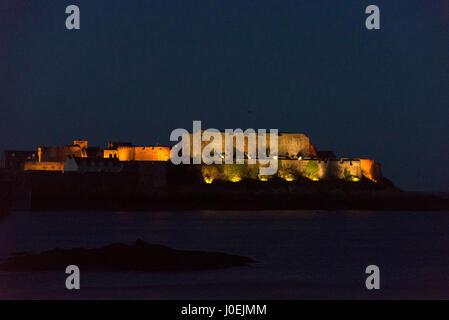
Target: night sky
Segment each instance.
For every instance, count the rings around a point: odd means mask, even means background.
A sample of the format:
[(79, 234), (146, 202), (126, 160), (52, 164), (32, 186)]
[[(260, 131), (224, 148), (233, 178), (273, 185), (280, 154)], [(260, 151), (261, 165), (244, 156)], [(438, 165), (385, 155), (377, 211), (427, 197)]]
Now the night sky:
[[(320, 0), (296, 1), (236, 0), (179, 1), (51, 0), (1, 0), (0, 5), (0, 149), (35, 149), (40, 145), (64, 145), (76, 138), (88, 139), (90, 145), (102, 145), (111, 140), (131, 141), (137, 145), (168, 144), (170, 132), (177, 127), (192, 130), (192, 120), (202, 120), (204, 128), (277, 128), (281, 131), (306, 133), (318, 150), (332, 150), (339, 156), (373, 158), (382, 164), (383, 173), (400, 187), (408, 190), (449, 191), (449, 85), (449, 1), (439, 0), (371, 1), (349, 0), (342, 1)], [(365, 7), (370, 4), (379, 5), (381, 13), (381, 31), (365, 30)], [(81, 29), (69, 31), (65, 27), (65, 6), (77, 4), (81, 12)]]

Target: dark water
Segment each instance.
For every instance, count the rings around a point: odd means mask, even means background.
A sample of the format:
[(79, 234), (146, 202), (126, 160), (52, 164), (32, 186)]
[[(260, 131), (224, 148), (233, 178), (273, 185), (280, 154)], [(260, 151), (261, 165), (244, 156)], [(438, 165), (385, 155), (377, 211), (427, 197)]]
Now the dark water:
[[(66, 291), (64, 270), (57, 272), (0, 272), (0, 298), (104, 298), (185, 299), (208, 298), (239, 299), (360, 298), (449, 298), (449, 212), (317, 212), (313, 211), (225, 212), (208, 211), (186, 212), (16, 212), (0, 220), (0, 259), (4, 259), (13, 251), (37, 252), (58, 247), (98, 247), (114, 242), (131, 242), (138, 239), (182, 249), (212, 250), (244, 255), (259, 261), (254, 266), (215, 271), (167, 273), (110, 272), (81, 272), (81, 291)], [(381, 274), (381, 290), (369, 292), (365, 287), (365, 267), (372, 264), (379, 266)]]

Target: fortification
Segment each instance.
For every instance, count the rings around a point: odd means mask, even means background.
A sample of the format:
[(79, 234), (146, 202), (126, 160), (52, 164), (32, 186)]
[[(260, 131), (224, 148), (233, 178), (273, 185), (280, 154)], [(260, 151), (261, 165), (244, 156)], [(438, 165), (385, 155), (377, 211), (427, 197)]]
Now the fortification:
[(373, 160), (369, 159), (360, 159), (361, 164), (361, 168), (363, 176), (373, 181), (374, 182), (378, 182), (382, 178), (381, 165)]
[(26, 161), (24, 165), (24, 171), (63, 171), (64, 167), (64, 162), (50, 161), (40, 161), (42, 162), (34, 161)]
[(72, 145), (60, 146), (42, 146), (38, 148), (38, 152), (39, 162), (65, 162), (69, 156), (76, 157), (87, 157), (86, 148), (87, 150), (88, 141), (82, 140), (75, 140)]
[(106, 149), (104, 150), (103, 151), (103, 157), (106, 158), (118, 158), (118, 150), (114, 149), (110, 150), (111, 149)]
[[(319, 159), (314, 159), (303, 159), (299, 160), (285, 159), (278, 160), (278, 171), (276, 177), (281, 178), (286, 181), (293, 181), (304, 178), (314, 181), (338, 179), (349, 181), (359, 181), (363, 176), (361, 166), (361, 161), (357, 159), (344, 159), (323, 161)], [(200, 169), (205, 183), (211, 183), (214, 181), (224, 181), (237, 182), (246, 179), (265, 181), (273, 178), (273, 176), (263, 176), (259, 175), (259, 164), (248, 164), (246, 160), (245, 164), (200, 165)]]
[(300, 157), (304, 157), (317, 156), (317, 152), (314, 146), (306, 135), (299, 133), (280, 133), (278, 139), (278, 153), (279, 157), (291, 158), (296, 159)]
[(86, 140), (74, 140), (73, 142), (73, 146), (78, 146), (82, 149), (87, 149), (88, 147), (88, 141)]
[[(238, 149), (244, 152), (244, 164), (219, 164), (192, 166), (199, 169), (205, 182), (210, 184), (214, 181), (229, 181), (236, 182), (246, 179), (265, 181), (276, 177), (288, 181), (307, 179), (314, 181), (336, 179), (350, 181), (358, 181), (365, 178), (378, 183), (382, 178), (381, 166), (373, 160), (367, 159), (337, 159), (331, 150), (318, 152), (307, 136), (300, 133), (278, 133), (278, 155), (271, 159), (278, 162), (278, 170), (275, 176), (260, 176), (260, 163), (247, 163), (255, 159), (249, 152), (249, 139), (247, 135), (239, 143), (236, 138), (232, 138), (232, 149), (235, 158)], [(154, 178), (164, 186), (165, 165), (170, 159), (170, 146), (134, 146), (129, 142), (110, 142), (107, 149), (95, 147), (88, 147), (88, 140), (74, 140), (72, 145), (64, 146), (42, 146), (37, 149), (38, 160), (34, 151), (5, 151), (5, 167), (12, 169), (30, 171), (59, 171), (64, 172), (64, 165), (71, 167), (67, 159), (77, 159), (76, 172), (117, 172), (126, 166), (119, 162), (130, 162), (127, 167), (132, 166), (134, 162), (140, 162), (138, 174), (147, 177), (140, 181), (148, 181)], [(201, 154), (205, 147), (211, 144), (222, 153), (220, 157), (224, 158), (227, 144), (225, 132), (220, 132), (221, 141), (201, 141)], [(117, 168), (104, 168), (106, 161), (95, 161), (98, 165), (92, 165), (86, 169), (80, 158), (88, 158), (90, 150), (90, 161), (95, 158), (105, 159), (112, 163), (117, 163)], [(193, 134), (188, 134), (182, 138), (190, 140), (191, 157), (195, 156), (193, 148)], [(265, 137), (265, 146), (269, 156), (270, 138), (268, 132)], [(258, 149), (258, 140), (256, 136), (254, 140), (255, 145), (254, 151)]]
[(360, 160), (356, 159), (351, 159), (329, 160), (325, 161), (318, 159), (303, 159), (301, 160), (280, 160), (278, 174), (278, 176), (288, 181), (295, 180), (300, 177), (303, 177), (315, 181), (320, 180), (341, 179), (351, 181), (359, 181), (362, 177), (362, 173)]
[[(306, 135), (299, 133), (280, 133), (278, 136), (278, 154), (279, 158), (289, 158), (296, 159), (299, 157), (317, 157), (317, 152), (310, 140)], [(237, 150), (243, 152), (248, 157), (251, 150), (250, 150), (248, 146), (251, 142), (255, 150), (257, 150), (259, 146), (259, 142), (256, 136), (253, 143), (246, 134), (243, 138), (243, 145), (239, 144), (235, 136), (232, 139), (233, 152), (234, 158)], [(225, 132), (220, 132), (221, 136), (221, 140), (215, 141), (212, 137), (210, 141), (201, 141), (201, 153), (207, 145), (213, 146), (214, 149), (226, 151), (226, 145)], [(190, 140), (190, 154), (193, 159), (197, 154), (193, 147), (194, 133), (190, 133), (182, 138)], [(267, 150), (267, 155), (269, 154), (270, 142), (270, 133), (265, 134), (265, 146)], [(204, 130), (200, 131), (203, 135)]]
[[(164, 146), (121, 146), (117, 148), (117, 156), (120, 161), (168, 161), (170, 158), (170, 147)], [(111, 154), (109, 149), (108, 150), (108, 155)]]

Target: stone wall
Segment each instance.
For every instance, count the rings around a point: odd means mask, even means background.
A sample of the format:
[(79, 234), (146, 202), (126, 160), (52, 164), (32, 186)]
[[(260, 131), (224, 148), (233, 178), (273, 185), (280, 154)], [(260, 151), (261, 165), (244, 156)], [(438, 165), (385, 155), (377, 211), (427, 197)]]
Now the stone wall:
[(106, 158), (118, 158), (118, 150), (112, 150), (106, 149), (104, 150), (103, 151), (103, 157)]
[(82, 149), (87, 149), (88, 147), (88, 141), (86, 140), (74, 140), (73, 143), (74, 146), (78, 146)]
[(313, 180), (332, 179), (358, 180), (362, 178), (361, 164), (359, 160), (332, 160), (324, 161), (315, 159), (303, 160), (279, 160), (278, 174), (281, 178), (300, 176)]
[[(288, 181), (293, 181), (303, 177), (312, 180), (327, 180), (338, 179), (352, 181), (359, 181), (362, 177), (361, 163), (360, 160), (349, 160), (351, 159), (321, 161), (316, 159), (305, 159), (301, 160), (278, 160), (278, 171), (276, 176)], [(201, 173), (205, 182), (211, 183), (215, 180), (220, 181), (228, 181), (237, 182), (243, 179), (251, 179), (264, 181), (269, 179), (273, 176), (259, 176), (259, 164), (248, 164), (246, 160), (245, 164), (200, 165)]]
[(170, 147), (152, 146), (151, 147), (147, 146), (148, 147), (135, 147), (134, 160), (137, 161), (168, 161), (170, 158)]
[(69, 156), (76, 157), (87, 157), (86, 149), (82, 148), (77, 145), (71, 146), (44, 146), (38, 148), (38, 156), (40, 162), (48, 162), (48, 161), (52, 162), (56, 161), (57, 162), (65, 162)]
[[(147, 146), (133, 147), (123, 146), (117, 148), (117, 154), (120, 161), (168, 161), (170, 158), (170, 147), (154, 146)], [(105, 157), (106, 155), (106, 151), (113, 151), (111, 150), (105, 150)]]
[(134, 147), (122, 146), (120, 147), (118, 147), (117, 150), (118, 157), (120, 161), (133, 161), (134, 159)]
[[(278, 156), (281, 157), (298, 158), (298, 156), (306, 157), (317, 156), (317, 153), (315, 148), (306, 135), (299, 133), (278, 133)], [(216, 140), (212, 138), (208, 141), (201, 141), (201, 151), (207, 146), (213, 147), (215, 149), (221, 150), (224, 155), (226, 148), (225, 132), (220, 132), (221, 139)], [(244, 136), (243, 149), (237, 142), (235, 136), (232, 140), (233, 152), (234, 158), (236, 154), (236, 150), (240, 150), (247, 154), (251, 154), (251, 150), (248, 150), (248, 141), (251, 140), (248, 136)], [(193, 148), (193, 141), (194, 135), (191, 133), (182, 138), (190, 140), (190, 154), (192, 158), (196, 156), (196, 153)], [(269, 155), (270, 141), (270, 134), (266, 133), (265, 146), (267, 150), (267, 154)], [(255, 142), (255, 151), (257, 154), (258, 143), (258, 139), (256, 135)], [(200, 132), (204, 135), (204, 130)]]
[(365, 177), (375, 182), (378, 182), (382, 177), (381, 165), (373, 160), (367, 159), (360, 159), (361, 163), (361, 167), (364, 178)]
[(61, 173), (64, 169), (64, 162), (50, 161), (44, 161), (40, 162), (34, 161), (26, 161), (24, 165), (24, 170), (27, 171), (61, 171)]
[(299, 156), (305, 157), (314, 156), (318, 156), (315, 148), (306, 135), (298, 133), (280, 133), (278, 139), (278, 153), (280, 157), (287, 157), (292, 158), (292, 157), (296, 158)]

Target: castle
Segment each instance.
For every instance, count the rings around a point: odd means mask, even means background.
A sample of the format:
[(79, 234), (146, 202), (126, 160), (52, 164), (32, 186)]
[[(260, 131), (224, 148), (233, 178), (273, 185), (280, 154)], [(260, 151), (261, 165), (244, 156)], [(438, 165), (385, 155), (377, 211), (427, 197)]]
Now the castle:
[[(377, 183), (382, 177), (380, 164), (371, 159), (349, 158), (337, 158), (331, 151), (318, 151), (306, 135), (299, 133), (278, 133), (278, 170), (276, 176), (261, 176), (258, 172), (259, 163), (248, 163), (251, 156), (248, 152), (247, 141), (242, 148), (246, 159), (243, 164), (180, 165), (192, 167), (202, 178), (208, 184), (220, 181), (227, 181), (236, 182), (247, 179), (266, 181), (275, 177), (289, 182), (304, 178), (312, 181), (327, 180), (343, 180), (356, 182), (366, 178)], [(87, 140), (74, 140), (72, 145), (60, 146), (40, 146), (37, 151), (16, 151), (8, 150), (4, 152), (4, 165), (6, 169), (30, 171), (44, 171), (85, 173), (86, 172), (119, 172), (133, 163), (140, 163), (146, 167), (154, 167), (152, 173), (163, 169), (162, 176), (165, 172), (164, 165), (170, 165), (171, 146), (134, 146), (129, 142), (109, 142), (106, 148), (94, 147), (89, 147)], [(206, 147), (207, 143), (202, 142), (201, 151)], [(233, 145), (234, 153), (239, 146)], [(191, 155), (196, 156), (192, 151)], [(221, 139), (223, 144), (225, 139)]]

